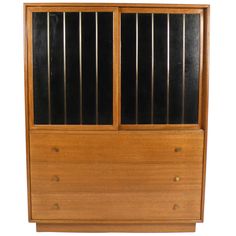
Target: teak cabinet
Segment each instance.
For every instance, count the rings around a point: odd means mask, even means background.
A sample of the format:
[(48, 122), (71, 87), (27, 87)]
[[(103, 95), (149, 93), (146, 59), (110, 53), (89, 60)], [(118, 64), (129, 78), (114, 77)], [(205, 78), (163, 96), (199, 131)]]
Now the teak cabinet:
[(37, 231), (108, 231), (153, 232), (195, 231), (195, 224), (203, 221), (207, 134), (208, 92), (209, 9), (209, 5), (107, 4), (30, 4), (25, 4), (25, 84), (28, 187), (29, 221), (37, 223)]

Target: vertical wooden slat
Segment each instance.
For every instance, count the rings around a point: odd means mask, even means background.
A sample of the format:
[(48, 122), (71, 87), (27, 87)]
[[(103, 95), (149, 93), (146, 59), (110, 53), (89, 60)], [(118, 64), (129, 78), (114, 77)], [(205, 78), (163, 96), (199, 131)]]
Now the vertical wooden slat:
[(170, 63), (169, 53), (170, 55), (170, 14), (167, 14), (167, 112), (166, 123), (169, 124), (169, 80), (170, 66), (169, 61)]
[(67, 124), (67, 94), (66, 73), (66, 21), (65, 17), (66, 13), (64, 11), (63, 14), (63, 68), (64, 90), (64, 124)]
[(151, 49), (152, 47), (151, 60), (152, 60), (151, 63), (151, 124), (153, 124), (154, 120), (154, 15), (152, 12), (151, 21), (151, 28), (152, 26), (151, 33)]
[(181, 121), (182, 119), (182, 124), (184, 124), (185, 107), (185, 14), (183, 14), (183, 53), (182, 51), (183, 55), (183, 60), (182, 71), (183, 69), (182, 74), (182, 114)]
[(203, 56), (204, 34), (204, 13), (201, 13), (200, 16), (200, 49), (199, 47), (200, 52), (200, 56), (199, 61), (200, 59), (199, 66), (199, 85), (198, 102), (198, 123), (201, 128), (202, 124), (202, 101), (203, 91), (202, 87), (203, 83)]
[(80, 11), (79, 14), (79, 59), (80, 75), (80, 124), (84, 123), (83, 122), (83, 107), (82, 109), (83, 102), (82, 97), (83, 93), (82, 86), (82, 80), (83, 82), (82, 77), (82, 15), (81, 17), (82, 13)]
[(119, 8), (115, 8), (117, 9), (113, 12), (113, 124), (114, 128), (118, 130), (118, 128), (121, 123), (121, 65), (121, 22), (120, 24), (121, 19), (121, 15), (119, 11)]
[(138, 13), (136, 13), (136, 96), (135, 94), (136, 98), (135, 105), (136, 106), (135, 111), (136, 113), (135, 114), (136, 124), (138, 124), (138, 33), (139, 35), (138, 30)]
[(96, 72), (96, 123), (97, 125), (99, 121), (98, 118), (99, 120), (98, 111), (98, 101), (99, 103), (98, 98), (99, 100), (98, 95), (98, 14), (99, 13), (95, 12), (95, 32), (96, 30), (95, 35), (95, 44), (96, 44), (95, 48), (96, 52), (95, 53), (96, 69), (95, 68)]
[(50, 66), (51, 68), (50, 63), (50, 14), (51, 13), (47, 12), (47, 55), (48, 71), (48, 117), (49, 115), (48, 120), (50, 125), (51, 123), (51, 92), (50, 75), (51, 73)]

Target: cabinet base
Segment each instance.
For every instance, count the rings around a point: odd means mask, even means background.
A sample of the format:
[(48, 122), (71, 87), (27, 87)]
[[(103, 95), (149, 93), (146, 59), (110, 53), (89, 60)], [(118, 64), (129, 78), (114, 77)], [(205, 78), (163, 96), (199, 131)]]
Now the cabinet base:
[(37, 223), (36, 226), (37, 232), (195, 232), (195, 223), (187, 224), (132, 224), (57, 224)]

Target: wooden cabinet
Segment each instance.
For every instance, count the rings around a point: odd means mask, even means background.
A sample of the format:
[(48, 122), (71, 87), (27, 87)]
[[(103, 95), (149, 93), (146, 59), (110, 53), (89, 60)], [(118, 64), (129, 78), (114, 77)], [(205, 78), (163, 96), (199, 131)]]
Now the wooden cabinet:
[(205, 172), (206, 162), (208, 87), (209, 5), (89, 4), (25, 4), (25, 90), (28, 187), (29, 221), (36, 222), (38, 231), (80, 232), (87, 231), (169, 232), (194, 231), (196, 222), (203, 222)]

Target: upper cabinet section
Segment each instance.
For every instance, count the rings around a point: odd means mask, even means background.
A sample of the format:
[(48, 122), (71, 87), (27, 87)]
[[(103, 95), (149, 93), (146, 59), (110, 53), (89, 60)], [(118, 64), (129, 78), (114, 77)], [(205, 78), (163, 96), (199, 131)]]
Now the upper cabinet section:
[(198, 124), (200, 67), (200, 14), (173, 14), (125, 13), (121, 15), (121, 51), (122, 111), (121, 124)]
[(88, 130), (111, 130), (194, 129), (204, 128), (207, 123), (208, 77), (208, 5), (189, 5), (105, 4), (59, 4), (25, 4), (26, 16), (26, 99), (28, 111), (29, 129)]

